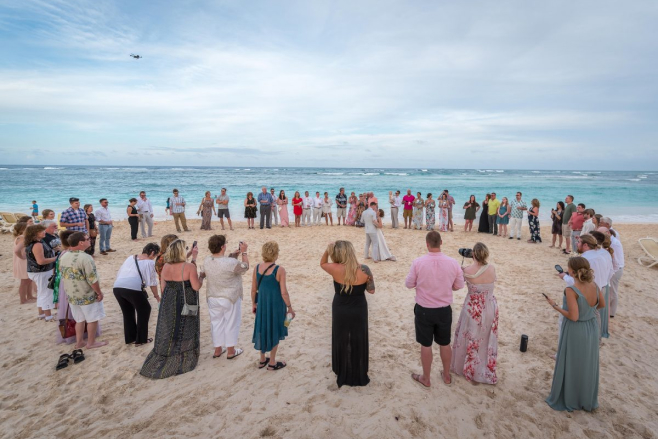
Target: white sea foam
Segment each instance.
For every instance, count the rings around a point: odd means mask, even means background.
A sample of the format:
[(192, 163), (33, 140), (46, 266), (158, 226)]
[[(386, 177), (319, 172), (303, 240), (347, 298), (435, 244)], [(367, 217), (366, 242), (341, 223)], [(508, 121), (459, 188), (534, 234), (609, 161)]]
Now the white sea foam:
[[(56, 167), (45, 167), (42, 169), (47, 170), (60, 170), (64, 168)], [(23, 168), (26, 169), (31, 169), (29, 168)]]
[(7, 170), (10, 168), (7, 168), (1, 167), (0, 170)]
[(424, 172), (428, 172), (428, 170), (427, 169), (423, 169), (420, 171)]
[(494, 172), (500, 173), (504, 173), (504, 170), (497, 170)]
[(539, 173), (542, 171), (530, 171), (533, 173)]
[(392, 172), (394, 173), (385, 173), (385, 175), (391, 175), (402, 176), (406, 176), (410, 174), (404, 173), (398, 173)]
[(638, 178), (637, 178), (633, 178), (635, 179), (630, 179), (626, 180), (629, 181), (638, 182), (642, 180)]
[(379, 175), (379, 172), (376, 172), (372, 173), (363, 173), (362, 175), (370, 176)]
[(317, 175), (344, 175), (344, 173), (340, 172), (318, 172)]
[(641, 179), (645, 179), (649, 177), (648, 176), (644, 174), (640, 174), (642, 175), (637, 175), (637, 178)]

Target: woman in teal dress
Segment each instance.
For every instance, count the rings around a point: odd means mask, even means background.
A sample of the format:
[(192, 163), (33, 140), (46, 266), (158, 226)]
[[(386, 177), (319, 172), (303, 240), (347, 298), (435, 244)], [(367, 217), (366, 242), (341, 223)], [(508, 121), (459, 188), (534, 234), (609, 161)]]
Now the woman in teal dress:
[(435, 222), (435, 209), (436, 203), (432, 198), (432, 194), (428, 192), (427, 197), (425, 204), (425, 208), (426, 230), (429, 231), (434, 230)]
[(507, 237), (507, 226), (509, 223), (509, 218), (511, 211), (509, 207), (509, 203), (507, 197), (503, 197), (501, 204), (498, 209), (496, 221), (499, 226), (498, 229), (498, 236)]
[[(296, 316), (292, 308), (286, 285), (286, 270), (275, 263), (279, 253), (279, 248), (277, 242), (272, 241), (264, 243), (262, 249), (263, 264), (257, 265), (253, 272), (251, 293), (252, 303), (252, 311), (255, 315), (255, 321), (252, 341), (256, 350), (260, 351), (259, 369), (267, 366), (268, 370), (279, 370), (286, 366), (286, 362), (277, 362), (276, 358), (279, 342), (285, 339), (288, 334), (288, 328), (284, 323), (288, 313), (292, 319)], [(266, 357), (266, 352), (270, 352), (270, 357)]]
[(592, 411), (598, 407), (599, 368), (599, 334), (600, 330), (596, 317), (595, 310), (605, 306), (603, 295), (594, 282), (593, 272), (587, 259), (579, 256), (569, 259), (568, 274), (574, 278), (574, 285), (565, 289), (562, 308), (547, 298), (550, 305), (565, 317), (562, 324), (551, 391), (546, 401), (551, 408), (561, 411), (585, 410)]

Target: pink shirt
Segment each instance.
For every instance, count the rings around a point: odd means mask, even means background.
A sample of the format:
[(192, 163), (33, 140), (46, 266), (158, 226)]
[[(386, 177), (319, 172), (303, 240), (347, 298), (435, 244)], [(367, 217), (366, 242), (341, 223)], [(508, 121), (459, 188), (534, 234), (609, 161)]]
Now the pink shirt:
[(427, 254), (414, 260), (405, 281), (406, 288), (416, 288), (416, 295), (415, 299), (417, 304), (426, 308), (437, 308), (449, 306), (453, 301), (453, 291), (458, 290), (464, 287), (464, 280), (463, 273), (459, 264), (455, 259), (447, 256), (440, 252), (428, 252)]
[(413, 208), (413, 203), (415, 199), (416, 198), (412, 195), (405, 195), (403, 198), (404, 206), (404, 210), (412, 210)]

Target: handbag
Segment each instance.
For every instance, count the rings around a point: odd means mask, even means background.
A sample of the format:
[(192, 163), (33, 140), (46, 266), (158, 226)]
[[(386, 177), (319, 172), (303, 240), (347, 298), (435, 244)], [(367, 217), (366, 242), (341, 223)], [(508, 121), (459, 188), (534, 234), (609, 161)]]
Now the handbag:
[(143, 277), (139, 267), (138, 263), (137, 254), (136, 256), (135, 254), (134, 259), (141, 282), (141, 291), (148, 295), (146, 291), (146, 285), (145, 285)]
[(57, 282), (57, 270), (59, 259), (61, 253), (57, 255), (55, 263), (55, 266), (53, 270), (53, 274), (49, 277), (48, 281), (47, 288), (51, 290), (54, 290)]
[[(69, 305), (67, 301), (67, 308), (66, 310), (65, 319), (59, 319), (59, 328), (61, 336), (64, 339), (76, 336), (76, 331), (75, 327), (77, 322), (72, 318), (69, 319), (68, 314), (69, 316)], [(85, 322), (85, 327), (84, 332), (87, 332), (87, 325)]]
[[(198, 315), (199, 303), (195, 305), (188, 305), (186, 301), (185, 294), (185, 287), (184, 280), (181, 281), (182, 284), (183, 290), (183, 297), (184, 305), (182, 310), (181, 313), (182, 316), (196, 316)], [(184, 271), (185, 263), (183, 263), (183, 268), (181, 278), (183, 279), (183, 275)]]
[(258, 301), (258, 291), (261, 283), (267, 273), (271, 268), (275, 266), (275, 264), (271, 264), (264, 272), (259, 280), (257, 284), (257, 289), (255, 297), (255, 302), (257, 305)]
[(89, 230), (89, 237), (92, 238), (96, 238), (98, 234), (98, 229), (94, 228)]

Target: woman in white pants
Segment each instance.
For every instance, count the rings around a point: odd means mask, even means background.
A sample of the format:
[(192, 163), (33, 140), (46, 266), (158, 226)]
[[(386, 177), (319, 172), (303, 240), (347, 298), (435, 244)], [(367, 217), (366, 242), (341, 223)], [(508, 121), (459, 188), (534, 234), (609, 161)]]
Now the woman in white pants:
[(211, 333), (214, 349), (213, 359), (223, 355), (225, 346), (228, 359), (233, 359), (244, 351), (236, 347), (241, 323), (241, 305), (243, 296), (242, 275), (248, 271), (249, 265), (246, 243), (240, 242), (238, 251), (226, 256), (226, 237), (222, 235), (213, 235), (208, 242), (208, 248), (212, 254), (205, 259), (202, 274), (207, 280), (207, 301), (211, 324)]
[(48, 321), (54, 321), (51, 312), (55, 307), (53, 296), (53, 290), (48, 288), (48, 282), (54, 271), (55, 263), (57, 259), (55, 252), (44, 240), (46, 233), (46, 228), (42, 225), (32, 225), (27, 227), (24, 237), (25, 252), (27, 261), (27, 270), (28, 276), (37, 286), (37, 306), (40, 311), (38, 318)]

